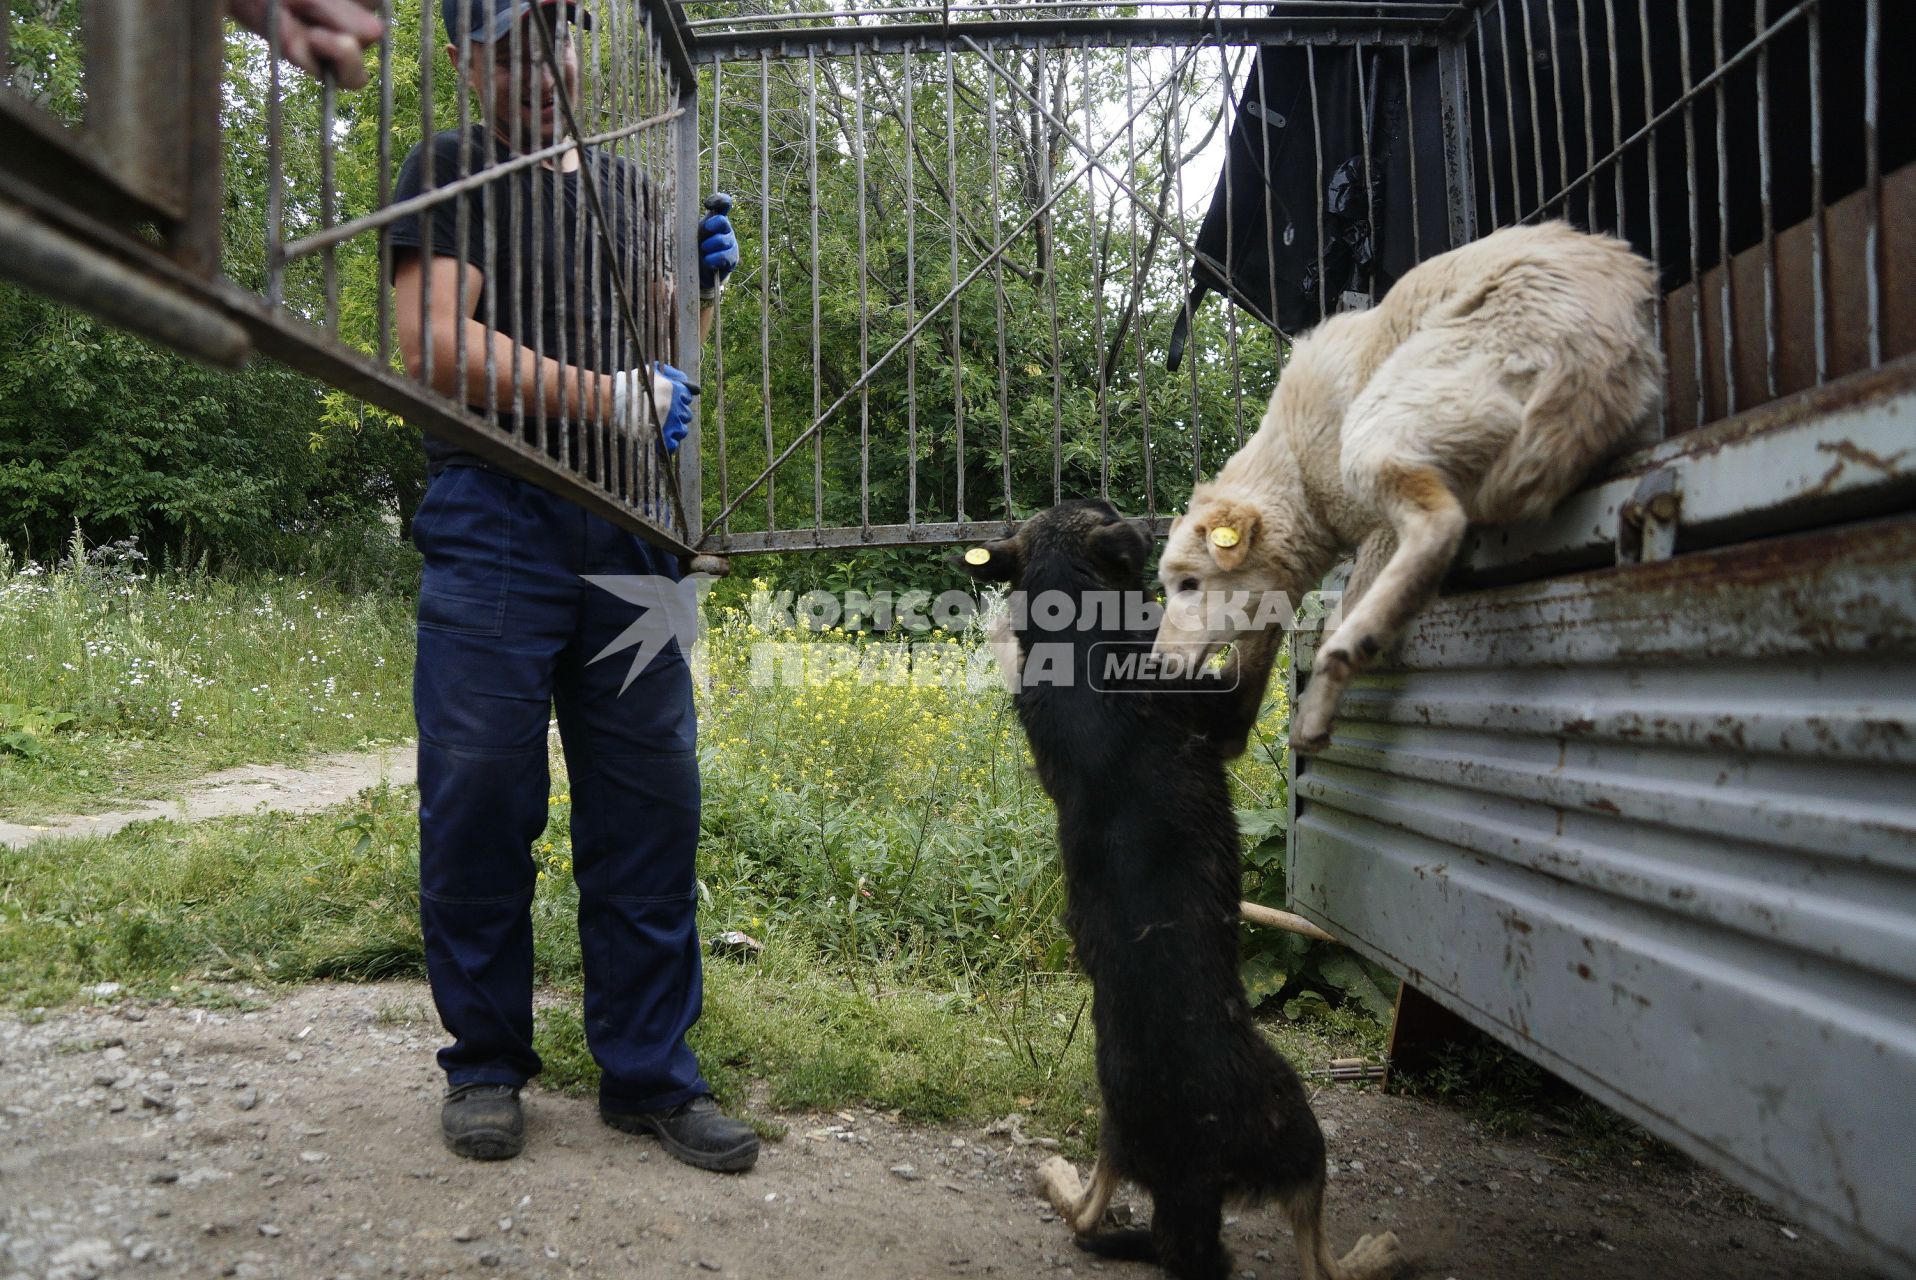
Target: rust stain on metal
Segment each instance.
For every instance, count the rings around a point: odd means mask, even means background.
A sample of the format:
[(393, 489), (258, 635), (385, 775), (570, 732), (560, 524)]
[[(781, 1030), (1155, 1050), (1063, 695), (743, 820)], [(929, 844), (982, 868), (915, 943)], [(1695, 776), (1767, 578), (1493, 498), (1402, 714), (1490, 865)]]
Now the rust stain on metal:
[(1587, 808), (1612, 815), (1620, 815), (1621, 811), (1616, 803), (1606, 798), (1600, 798), (1587, 802)]

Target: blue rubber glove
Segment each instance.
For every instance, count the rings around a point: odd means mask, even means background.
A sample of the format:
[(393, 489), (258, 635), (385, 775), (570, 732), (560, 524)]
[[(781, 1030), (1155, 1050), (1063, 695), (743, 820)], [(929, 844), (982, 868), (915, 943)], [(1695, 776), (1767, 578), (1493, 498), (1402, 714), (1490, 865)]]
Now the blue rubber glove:
[(700, 280), (702, 289), (713, 289), (737, 268), (741, 260), (739, 243), (728, 215), (734, 202), (728, 194), (718, 193), (704, 201), (707, 215), (699, 226)]
[(662, 423), (662, 442), (665, 453), (674, 454), (689, 434), (693, 415), (693, 400), (696, 393), (691, 389), (687, 375), (677, 368), (663, 362), (654, 362), (654, 389), (655, 403), (665, 400), (669, 393), (669, 407), (664, 413)]

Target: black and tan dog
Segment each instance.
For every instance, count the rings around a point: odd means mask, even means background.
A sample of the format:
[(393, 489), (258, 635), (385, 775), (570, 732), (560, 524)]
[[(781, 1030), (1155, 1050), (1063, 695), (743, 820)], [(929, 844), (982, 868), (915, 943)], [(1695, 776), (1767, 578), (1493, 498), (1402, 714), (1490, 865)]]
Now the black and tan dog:
[[(1256, 716), (1278, 639), (1274, 631), (1251, 637), (1223, 669), (1157, 679), (1125, 664), (1122, 654), (1150, 648), (1150, 627), (1128, 630), (1111, 602), (1115, 592), (1140, 598), (1150, 537), (1103, 502), (1076, 500), (1037, 515), (1006, 540), (973, 548), (955, 562), (979, 579), (1008, 583), (1032, 606), (1009, 627), (1016, 642), (1016, 706), (1044, 786), (1056, 804), (1067, 895), (1066, 924), (1093, 989), (1097, 1073), (1103, 1106), (1098, 1165), (1081, 1195), (1068, 1163), (1048, 1162), (1049, 1191), (1087, 1249), (1115, 1256), (1151, 1257), (1180, 1280), (1227, 1276), (1230, 1261), (1219, 1237), (1224, 1202), (1277, 1199), (1293, 1224), (1306, 1280), (1367, 1280), (1392, 1274), (1402, 1263), (1395, 1236), (1367, 1237), (1341, 1261), (1333, 1257), (1321, 1226), (1326, 1170), (1324, 1141), (1298, 1076), (1254, 1027), (1239, 974), (1240, 848), (1224, 762), (1242, 751)], [(1155, 1204), (1150, 1232), (1099, 1230), (1113, 1187), (1123, 1177), (1144, 1187)]]

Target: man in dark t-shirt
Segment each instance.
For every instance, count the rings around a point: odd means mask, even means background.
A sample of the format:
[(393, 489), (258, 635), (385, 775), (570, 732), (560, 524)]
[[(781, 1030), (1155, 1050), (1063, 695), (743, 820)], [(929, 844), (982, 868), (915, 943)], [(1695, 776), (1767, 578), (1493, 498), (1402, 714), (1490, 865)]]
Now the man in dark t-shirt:
[[(429, 982), (452, 1043), (438, 1055), (450, 1085), (441, 1112), (445, 1142), (461, 1156), (495, 1159), (517, 1155), (525, 1139), (518, 1090), (542, 1065), (532, 1046), (534, 844), (548, 822), (547, 720), (555, 710), (568, 767), (587, 1042), (601, 1069), (600, 1113), (608, 1125), (657, 1137), (673, 1156), (703, 1168), (737, 1172), (755, 1163), (759, 1144), (751, 1128), (718, 1112), (685, 1038), (702, 1004), (694, 863), (700, 820), (692, 688), (685, 655), (674, 642), (629, 683), (625, 663), (591, 661), (638, 617), (635, 607), (587, 582), (584, 575), (680, 576), (676, 558), (541, 488), (428, 436), (431, 479), (412, 531), (423, 556), (414, 698), (419, 734), (421, 914)], [(402, 353), (412, 373), (574, 465), (624, 475), (630, 493), (657, 496), (656, 476), (690, 429), (693, 392), (676, 368), (640, 359), (669, 350), (666, 333), (626, 333), (614, 284), (615, 256), (643, 325), (674, 313), (668, 237), (672, 209), (647, 209), (653, 187), (627, 160), (572, 146), (394, 223), (394, 304)], [(481, 124), (431, 137), (406, 159), (395, 196), (401, 201), (565, 141), (560, 91), (576, 95), (579, 61), (570, 26), (593, 21), (584, 6), (547, 0), (440, 0), (452, 59), (484, 110)], [(701, 335), (710, 326), (720, 282), (740, 260), (730, 223), (717, 212), (700, 223)], [(596, 185), (610, 236), (580, 210)], [(555, 41), (562, 83), (547, 74), (545, 36)]]

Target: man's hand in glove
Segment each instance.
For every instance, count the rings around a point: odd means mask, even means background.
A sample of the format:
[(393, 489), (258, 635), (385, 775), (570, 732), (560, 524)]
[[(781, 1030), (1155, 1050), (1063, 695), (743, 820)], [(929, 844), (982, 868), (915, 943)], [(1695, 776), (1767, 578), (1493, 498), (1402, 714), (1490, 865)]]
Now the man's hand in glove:
[(739, 243), (728, 215), (733, 205), (732, 197), (720, 192), (708, 198), (704, 206), (708, 214), (699, 225), (700, 282), (702, 291), (713, 291), (736, 269), (741, 260)]
[[(662, 444), (666, 453), (675, 453), (690, 432), (694, 398), (699, 392), (681, 370), (663, 362), (656, 362), (649, 380), (653, 404), (662, 428)], [(641, 374), (637, 369), (616, 374), (613, 410), (614, 421), (625, 433), (635, 436), (650, 434), (650, 424), (646, 407), (635, 393)]]

